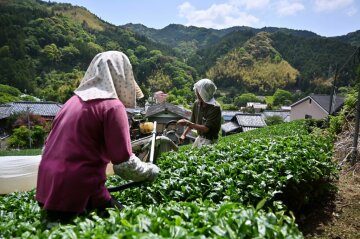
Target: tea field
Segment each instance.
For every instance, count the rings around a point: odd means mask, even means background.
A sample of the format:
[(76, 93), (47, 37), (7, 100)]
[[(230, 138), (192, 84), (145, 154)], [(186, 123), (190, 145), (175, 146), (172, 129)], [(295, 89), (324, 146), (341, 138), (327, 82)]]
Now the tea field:
[[(42, 212), (34, 199), (35, 190), (24, 193), (15, 193), (0, 197), (0, 238), (177, 238), (304, 238), (296, 223), (296, 216), (306, 206), (317, 201), (330, 192), (336, 190), (334, 182), (338, 175), (338, 167), (332, 162), (333, 146), (333, 138), (317, 128), (315, 122), (302, 120), (264, 128), (221, 138), (217, 144), (196, 149), (184, 146), (176, 153), (165, 153), (156, 161), (161, 169), (161, 173), (155, 182), (112, 194), (126, 206), (121, 212), (109, 208), (109, 216), (103, 219), (93, 212), (86, 216), (78, 217), (70, 224), (51, 224), (44, 221), (41, 216)], [(119, 176), (110, 176), (106, 186), (115, 186), (125, 183)]]

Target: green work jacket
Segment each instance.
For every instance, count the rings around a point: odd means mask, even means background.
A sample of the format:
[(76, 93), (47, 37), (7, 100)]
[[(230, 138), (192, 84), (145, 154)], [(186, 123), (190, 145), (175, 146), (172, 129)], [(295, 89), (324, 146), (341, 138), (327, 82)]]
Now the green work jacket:
[(211, 140), (218, 139), (218, 135), (221, 127), (221, 108), (219, 104), (214, 105), (203, 103), (202, 106), (198, 100), (193, 104), (191, 119), (190, 120), (190, 121), (196, 124), (204, 125), (210, 129), (207, 133), (203, 133), (199, 131), (198, 132), (199, 135), (207, 139)]

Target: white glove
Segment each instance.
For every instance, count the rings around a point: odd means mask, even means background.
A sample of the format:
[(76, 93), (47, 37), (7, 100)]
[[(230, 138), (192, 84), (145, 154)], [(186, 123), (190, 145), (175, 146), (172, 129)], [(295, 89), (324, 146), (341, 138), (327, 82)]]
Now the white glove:
[(154, 181), (158, 174), (159, 174), (160, 170), (155, 164), (142, 162), (140, 159), (133, 154), (129, 159), (128, 161), (115, 165), (113, 165), (114, 172), (121, 177), (126, 180), (131, 180), (136, 182), (145, 181)]

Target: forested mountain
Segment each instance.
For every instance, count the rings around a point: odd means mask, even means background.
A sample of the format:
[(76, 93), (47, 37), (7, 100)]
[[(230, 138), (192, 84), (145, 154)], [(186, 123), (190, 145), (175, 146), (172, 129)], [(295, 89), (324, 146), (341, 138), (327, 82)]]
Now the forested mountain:
[[(273, 42), (273, 46), (278, 50), (282, 57), (288, 61), (292, 66), (301, 72), (297, 80), (297, 87), (303, 90), (311, 89), (318, 93), (328, 93), (333, 80), (336, 69), (340, 70), (354, 52), (356, 47), (340, 41), (329, 38), (322, 37), (310, 38), (303, 38), (277, 32), (271, 35)], [(356, 64), (347, 64), (337, 76), (337, 86), (348, 86), (354, 84), (355, 76)]]
[[(207, 29), (205, 30), (201, 28), (172, 25), (160, 30), (152, 29), (149, 31), (145, 26), (133, 25), (129, 24), (125, 26), (134, 31), (149, 37), (155, 41), (164, 43), (169, 42), (170, 46), (177, 50), (183, 49), (182, 45), (188, 47), (179, 55), (186, 58), (188, 64), (196, 68), (200, 75), (205, 75), (225, 85), (231, 85), (242, 90), (239, 91), (256, 91), (266, 89), (265, 92), (274, 90), (273, 87), (264, 87), (262, 84), (258, 85), (260, 71), (276, 70), (273, 68), (263, 69), (262, 63), (258, 62), (254, 65), (257, 68), (252, 68), (250, 75), (244, 73), (250, 70), (249, 66), (245, 69), (240, 67), (243, 63), (239, 60), (243, 57), (244, 44), (258, 33), (265, 32), (269, 33), (268, 37), (271, 41), (270, 45), (277, 51), (282, 60), (280, 64), (289, 63), (285, 66), (277, 66), (278, 69), (291, 75), (293, 71), (285, 72), (291, 68), (293, 68), (299, 71), (297, 75), (295, 83), (291, 79), (292, 85), (285, 84), (292, 89), (300, 89), (304, 91), (312, 90), (318, 93), (328, 93), (332, 83), (336, 68), (340, 68), (354, 51), (356, 47), (360, 45), (360, 31), (348, 34), (344, 36), (326, 38), (309, 31), (297, 30), (283, 28), (267, 27), (259, 29), (247, 27), (234, 27), (222, 30)], [(354, 65), (349, 64), (338, 75), (338, 86), (345, 86), (353, 84), (355, 69)], [(274, 72), (271, 77), (265, 73), (266, 82), (261, 81), (269, 86), (284, 86), (283, 84), (275, 85), (272, 82), (279, 72)], [(210, 44), (196, 34), (196, 29), (198, 29), (198, 33), (205, 31), (210, 35), (215, 36)], [(229, 70), (229, 59), (238, 63)], [(172, 28), (172, 31), (166, 30), (172, 34), (161, 34), (167, 28)], [(249, 84), (243, 85), (244, 81), (247, 77)], [(235, 86), (229, 82), (239, 82)], [(188, 50), (193, 46), (191, 54)], [(229, 71), (233, 72), (229, 76)], [(258, 60), (253, 59), (255, 63)], [(270, 66), (263, 66), (266, 68)]]
[(149, 95), (149, 91), (162, 90), (172, 93), (173, 97), (177, 99), (179, 103), (190, 101), (186, 96), (193, 97), (191, 86), (198, 77), (195, 69), (187, 65), (174, 56), (174, 51), (169, 47), (154, 42), (145, 37), (141, 36), (122, 27), (118, 27), (103, 21), (83, 8), (64, 4), (49, 3), (37, 0), (0, 0), (0, 83), (15, 87), (24, 92), (30, 93), (43, 99), (63, 102), (71, 96), (74, 89), (78, 84), (91, 60), (97, 53), (107, 50), (117, 50), (125, 52), (129, 57), (134, 69), (135, 76), (145, 94)]
[(288, 62), (283, 59), (280, 54), (272, 45), (271, 34), (264, 32), (260, 32), (240, 46), (236, 48), (217, 60), (216, 64), (208, 70), (207, 75), (210, 79), (214, 79), (215, 82), (221, 89), (232, 88), (238, 89), (238, 92), (244, 93), (244, 91), (266, 93), (271, 92), (275, 89), (288, 89), (294, 86), (299, 75), (298, 70), (294, 69)]
[[(188, 105), (193, 99), (192, 84), (202, 77), (208, 77), (215, 81), (223, 93), (232, 92), (229, 102), (238, 94), (246, 92), (266, 94), (272, 94), (279, 88), (291, 91), (300, 90), (306, 93), (328, 93), (336, 68), (340, 68), (359, 45), (360, 39), (360, 31), (337, 37), (327, 38), (308, 31), (269, 27), (258, 29), (247, 27), (236, 27), (220, 30), (184, 26), (172, 24), (160, 30), (148, 28), (144, 25), (132, 24), (117, 26), (104, 21), (82, 7), (34, 0), (0, 0), (0, 84), (12, 86), (42, 99), (63, 102), (69, 98), (81, 79), (86, 68), (95, 54), (107, 50), (119, 50), (127, 54), (133, 66), (135, 76), (146, 96), (151, 95), (153, 91), (161, 90), (169, 93), (171, 102)], [(338, 87), (352, 85), (354, 80), (355, 70), (354, 65), (348, 64), (338, 76)]]
[(348, 43), (352, 45), (360, 47), (360, 30), (354, 32), (352, 32), (345, 35), (344, 36), (332, 37), (332, 39), (343, 41), (343, 42)]

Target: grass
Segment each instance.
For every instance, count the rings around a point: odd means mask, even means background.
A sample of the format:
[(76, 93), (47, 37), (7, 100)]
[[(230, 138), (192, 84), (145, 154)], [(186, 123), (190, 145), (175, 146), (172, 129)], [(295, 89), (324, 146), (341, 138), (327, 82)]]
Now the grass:
[(38, 149), (23, 149), (17, 150), (19, 149), (5, 150), (0, 150), (0, 156), (21, 156), (40, 155), (41, 153), (41, 148), (36, 148)]

